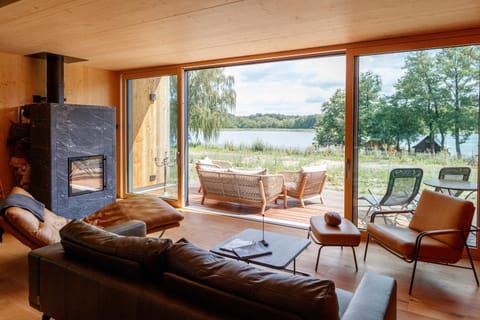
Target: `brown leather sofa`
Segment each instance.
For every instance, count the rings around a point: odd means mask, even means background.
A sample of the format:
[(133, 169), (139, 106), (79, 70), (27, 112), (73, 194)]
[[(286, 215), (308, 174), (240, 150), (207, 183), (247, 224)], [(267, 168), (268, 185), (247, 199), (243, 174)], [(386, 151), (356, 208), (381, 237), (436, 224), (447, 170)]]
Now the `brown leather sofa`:
[(245, 263), (221, 257), (199, 248), (185, 240), (174, 243), (168, 239), (119, 236), (74, 219), (61, 230), (62, 242), (33, 250), (29, 254), (29, 297), (30, 305), (44, 313), (44, 318), (74, 319), (263, 319), (396, 319), (396, 281), (392, 278), (376, 274), (366, 273), (354, 293), (336, 288), (333, 281), (261, 269)]

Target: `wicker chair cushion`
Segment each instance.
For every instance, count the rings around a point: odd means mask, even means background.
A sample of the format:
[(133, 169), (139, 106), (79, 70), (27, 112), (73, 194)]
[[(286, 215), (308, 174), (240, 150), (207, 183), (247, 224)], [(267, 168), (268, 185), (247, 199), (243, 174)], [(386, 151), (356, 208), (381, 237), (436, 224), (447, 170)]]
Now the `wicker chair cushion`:
[(229, 168), (228, 171), (229, 172), (241, 174), (258, 175), (263, 175), (267, 174), (267, 169), (248, 170), (243, 170), (239, 169)]

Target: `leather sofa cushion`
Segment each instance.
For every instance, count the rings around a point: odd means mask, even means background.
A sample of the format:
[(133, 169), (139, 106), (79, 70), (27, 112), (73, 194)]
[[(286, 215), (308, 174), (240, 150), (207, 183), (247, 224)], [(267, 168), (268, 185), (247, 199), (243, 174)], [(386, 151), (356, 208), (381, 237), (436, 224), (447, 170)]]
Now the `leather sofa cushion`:
[(66, 253), (89, 261), (112, 272), (117, 272), (129, 277), (140, 278), (138, 272), (142, 273), (141, 277), (145, 276), (152, 279), (161, 280), (166, 264), (165, 259), (165, 251), (173, 242), (169, 239), (164, 239), (145, 237), (121, 236), (88, 224), (80, 220), (73, 220), (60, 230), (61, 242)]
[[(38, 247), (39, 247), (55, 243), (60, 241), (60, 237), (58, 230), (64, 226), (69, 220), (55, 214), (46, 208), (44, 208), (43, 213), (44, 222), (42, 222), (38, 219), (29, 211), (19, 207), (14, 206), (6, 209), (5, 208), (4, 217), (19, 233), (23, 235), (31, 241)], [(14, 187), (11, 192), (11, 194), (18, 194), (33, 198), (31, 194), (25, 190), (19, 187)]]
[(180, 221), (184, 218), (180, 212), (165, 201), (157, 197), (148, 195), (136, 195), (129, 198), (114, 202), (100, 209), (86, 217), (82, 220), (90, 224), (101, 227), (105, 227), (132, 220), (140, 220), (145, 222), (147, 227), (147, 233), (151, 233), (156, 231), (163, 230), (173, 225), (178, 225)]
[[(368, 233), (379, 242), (408, 259), (414, 259), (414, 250), (418, 234), (415, 230), (408, 228), (394, 226), (381, 224), (368, 224), (367, 229)], [(462, 256), (462, 251), (448, 246), (447, 244), (432, 237), (424, 237), (420, 249), (418, 258), (420, 261), (433, 262), (443, 262), (456, 263)]]
[[(452, 197), (441, 193), (430, 190), (424, 190), (421, 195), (416, 208), (409, 225), (410, 228), (418, 232), (434, 230), (450, 229), (469, 230), (471, 224), (475, 209), (473, 202), (464, 199)], [(461, 249), (464, 245), (462, 237), (457, 233), (452, 233), (448, 234), (443, 234), (431, 235), (431, 237), (446, 244), (452, 248)]]
[(224, 258), (197, 247), (186, 241), (179, 241), (167, 249), (167, 267), (168, 271), (191, 280), (261, 303), (289, 312), (299, 315), (305, 319), (339, 319), (339, 308), (334, 283), (330, 280), (322, 280), (317, 278), (273, 272), (255, 267), (245, 263), (231, 260)]

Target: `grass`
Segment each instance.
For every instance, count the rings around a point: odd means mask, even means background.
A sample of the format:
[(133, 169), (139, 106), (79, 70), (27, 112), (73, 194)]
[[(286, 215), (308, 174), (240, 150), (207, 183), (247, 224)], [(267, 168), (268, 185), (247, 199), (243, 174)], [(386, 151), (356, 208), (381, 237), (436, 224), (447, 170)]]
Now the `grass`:
[[(326, 188), (342, 192), (344, 188), (344, 151), (340, 148), (328, 148), (316, 150), (312, 147), (303, 151), (295, 148), (287, 149), (275, 148), (260, 141), (254, 141), (250, 146), (227, 144), (223, 146), (201, 145), (191, 145), (189, 149), (189, 176), (195, 180), (197, 176), (194, 170), (194, 165), (197, 160), (207, 157), (211, 159), (226, 160), (230, 161), (235, 168), (250, 169), (267, 168), (269, 173), (275, 173), (286, 170), (297, 170), (303, 166), (326, 165), (328, 172), (328, 182)], [(448, 166), (469, 166), (472, 170), (470, 180), (477, 181), (477, 164), (467, 159), (457, 159), (445, 153), (435, 154), (422, 154), (392, 153), (377, 151), (372, 151), (368, 153), (363, 152), (359, 153), (358, 181), (358, 193), (367, 194), (369, 188), (381, 195), (385, 190), (390, 170), (399, 167), (418, 167), (424, 169), (424, 179), (437, 178), (440, 168)]]

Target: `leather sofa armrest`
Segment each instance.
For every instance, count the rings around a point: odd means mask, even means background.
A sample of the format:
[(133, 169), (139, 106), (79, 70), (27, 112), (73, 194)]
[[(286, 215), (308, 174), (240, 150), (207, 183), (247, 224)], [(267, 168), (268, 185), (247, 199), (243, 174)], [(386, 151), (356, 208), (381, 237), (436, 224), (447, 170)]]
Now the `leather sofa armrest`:
[(126, 236), (130, 236), (145, 237), (147, 233), (146, 232), (146, 226), (145, 222), (138, 220), (131, 220), (129, 221), (110, 226), (106, 227), (105, 230), (119, 235)]
[(383, 319), (392, 320), (396, 319), (396, 297), (397, 287), (395, 279), (382, 275), (370, 273), (365, 273), (341, 319), (344, 320), (350, 319), (361, 320), (378, 320)]

